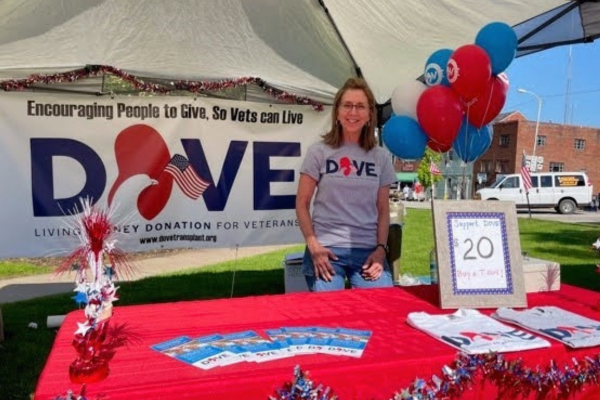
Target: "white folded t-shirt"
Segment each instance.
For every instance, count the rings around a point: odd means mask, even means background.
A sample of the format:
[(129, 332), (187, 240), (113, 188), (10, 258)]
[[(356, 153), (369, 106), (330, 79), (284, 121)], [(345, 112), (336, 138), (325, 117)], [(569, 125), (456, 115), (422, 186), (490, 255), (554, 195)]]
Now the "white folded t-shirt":
[(473, 309), (459, 309), (454, 314), (433, 315), (423, 312), (413, 312), (408, 315), (407, 322), (412, 326), (421, 330), (439, 340), (468, 354), (482, 354), (492, 352), (510, 352), (547, 347), (551, 344), (544, 339), (527, 332), (506, 325)]

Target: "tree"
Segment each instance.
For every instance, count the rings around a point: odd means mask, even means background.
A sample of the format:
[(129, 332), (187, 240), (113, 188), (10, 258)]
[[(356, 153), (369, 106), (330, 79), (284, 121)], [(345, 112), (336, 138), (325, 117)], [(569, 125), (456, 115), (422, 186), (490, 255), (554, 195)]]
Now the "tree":
[(443, 179), (441, 175), (432, 175), (429, 170), (430, 163), (432, 162), (439, 166), (442, 156), (441, 154), (433, 151), (427, 147), (424, 155), (418, 168), (418, 177), (419, 181), (424, 187), (428, 189), (434, 184)]

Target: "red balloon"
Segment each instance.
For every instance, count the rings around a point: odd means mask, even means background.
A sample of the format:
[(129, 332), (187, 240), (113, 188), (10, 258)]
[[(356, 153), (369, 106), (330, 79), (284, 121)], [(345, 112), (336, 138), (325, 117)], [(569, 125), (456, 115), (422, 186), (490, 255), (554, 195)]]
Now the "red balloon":
[(442, 153), (446, 153), (448, 151), (452, 148), (453, 144), (452, 142), (447, 144), (445, 143), (439, 143), (435, 141), (431, 140), (429, 140), (427, 144), (428, 147), (432, 150), (436, 152)]
[(485, 91), (470, 105), (468, 107), (466, 115), (470, 124), (478, 128), (480, 128), (486, 125), (494, 119), (501, 111), (505, 103), (508, 89), (508, 81), (506, 77), (501, 74), (498, 76), (493, 76)]
[(462, 105), (459, 98), (450, 88), (441, 85), (437, 85), (427, 88), (421, 95), (417, 103), (417, 115), (418, 121), (422, 128), (427, 134), (430, 140), (435, 142), (444, 144), (453, 142), (462, 123), (463, 113)]
[(481, 94), (486, 88), (491, 78), (491, 61), (486, 51), (482, 48), (473, 44), (460, 47), (454, 51), (449, 60), (447, 66), (447, 76), (450, 83), (451, 87), (464, 101), (469, 102)]

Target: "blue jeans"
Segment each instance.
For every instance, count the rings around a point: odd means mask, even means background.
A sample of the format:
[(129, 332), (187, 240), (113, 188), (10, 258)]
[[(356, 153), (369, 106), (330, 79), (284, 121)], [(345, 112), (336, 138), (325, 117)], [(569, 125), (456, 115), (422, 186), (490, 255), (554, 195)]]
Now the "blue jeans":
[(384, 270), (381, 276), (376, 280), (365, 280), (361, 274), (363, 265), (374, 249), (367, 249), (328, 247), (338, 258), (338, 260), (329, 259), (329, 261), (335, 272), (330, 283), (320, 278), (316, 279), (311, 255), (306, 247), (303, 259), (303, 272), (310, 291), (318, 292), (323, 291), (343, 290), (345, 287), (345, 281), (347, 277), (352, 288), (372, 288), (393, 287), (393, 281), (387, 261), (384, 261)]

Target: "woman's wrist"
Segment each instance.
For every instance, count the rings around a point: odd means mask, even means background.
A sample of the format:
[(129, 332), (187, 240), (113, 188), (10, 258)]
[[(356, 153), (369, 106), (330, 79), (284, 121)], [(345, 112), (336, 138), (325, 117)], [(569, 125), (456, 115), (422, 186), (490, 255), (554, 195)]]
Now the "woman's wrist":
[(313, 252), (320, 247), (320, 244), (317, 239), (314, 236), (309, 239), (306, 240), (306, 242), (309, 252)]
[(381, 251), (381, 249), (386, 256), (387, 256), (389, 250), (387, 245), (382, 243), (376, 244), (375, 251)]

